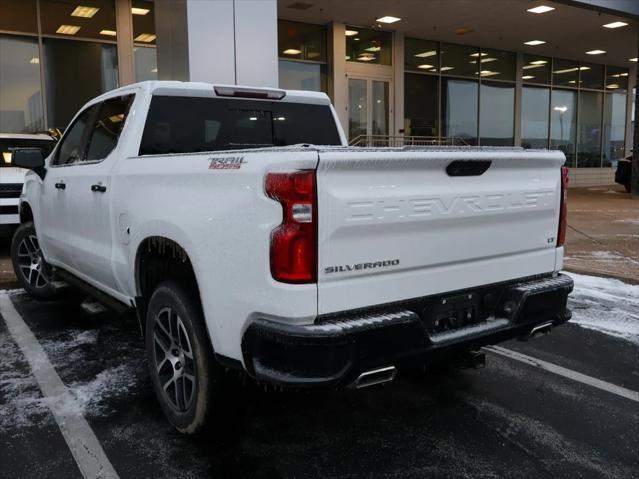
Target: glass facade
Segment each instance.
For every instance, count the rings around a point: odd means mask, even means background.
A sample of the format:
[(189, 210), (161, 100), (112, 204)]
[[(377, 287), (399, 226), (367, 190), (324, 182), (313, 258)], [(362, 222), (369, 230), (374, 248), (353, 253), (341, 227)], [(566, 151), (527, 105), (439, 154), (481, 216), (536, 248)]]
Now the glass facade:
[[(479, 120), (480, 130), (480, 141), (481, 145), (503, 146), (510, 146), (514, 145), (514, 127), (515, 85), (507, 83), (482, 82), (480, 89), (480, 116)], [(514, 64), (513, 66), (513, 76), (514, 74)]]
[(288, 21), (278, 20), (278, 53), (279, 57), (278, 68), (280, 88), (288, 89), (327, 92), (327, 31), (325, 26)]
[(576, 138), (577, 116), (577, 91), (571, 90), (553, 89), (551, 96), (551, 109), (550, 148), (563, 151), (566, 156), (566, 165), (572, 167), (576, 166)]
[(616, 166), (617, 160), (624, 158), (625, 154), (626, 98), (626, 93), (609, 93), (604, 95), (604, 110), (603, 133), (602, 166), (605, 167)]
[(478, 92), (479, 86), (478, 81), (452, 78), (442, 78), (441, 111), (442, 136), (447, 137), (452, 137), (461, 139), (469, 145), (476, 145), (478, 132)]
[(346, 61), (351, 62), (357, 62), (369, 64), (392, 65), (392, 34), (386, 31), (374, 30), (351, 26), (346, 26)]
[(422, 136), (435, 137), (439, 136), (439, 111), (438, 100), (439, 94), (438, 90), (439, 82), (439, 77), (432, 75), (423, 75), (407, 72), (404, 76), (404, 125), (405, 135), (412, 136)]
[(530, 86), (523, 86), (522, 90), (521, 125), (521, 146), (525, 148), (548, 148), (549, 123), (550, 88)]

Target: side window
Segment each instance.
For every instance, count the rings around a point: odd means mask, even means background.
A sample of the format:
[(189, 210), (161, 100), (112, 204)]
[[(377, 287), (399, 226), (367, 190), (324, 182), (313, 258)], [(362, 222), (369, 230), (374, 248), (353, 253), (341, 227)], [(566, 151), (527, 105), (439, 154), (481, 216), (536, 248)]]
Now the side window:
[(67, 165), (81, 160), (84, 154), (88, 129), (92, 118), (97, 106), (95, 105), (88, 108), (80, 114), (76, 120), (69, 128), (61, 141), (55, 156), (54, 161), (54, 165)]
[(107, 100), (101, 104), (100, 109), (97, 115), (93, 130), (89, 136), (87, 153), (83, 161), (92, 161), (101, 160), (107, 157), (116, 146), (131, 103), (133, 99), (133, 95), (122, 97)]

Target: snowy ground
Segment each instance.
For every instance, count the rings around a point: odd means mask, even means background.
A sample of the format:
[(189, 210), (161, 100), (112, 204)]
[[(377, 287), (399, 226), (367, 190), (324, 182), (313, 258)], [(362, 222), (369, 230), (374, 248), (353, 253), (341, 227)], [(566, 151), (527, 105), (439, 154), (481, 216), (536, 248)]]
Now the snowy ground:
[(580, 326), (632, 342), (639, 346), (639, 285), (631, 285), (615, 279), (569, 273), (575, 282), (574, 292), (570, 295), (569, 306), (574, 313), (571, 322)]

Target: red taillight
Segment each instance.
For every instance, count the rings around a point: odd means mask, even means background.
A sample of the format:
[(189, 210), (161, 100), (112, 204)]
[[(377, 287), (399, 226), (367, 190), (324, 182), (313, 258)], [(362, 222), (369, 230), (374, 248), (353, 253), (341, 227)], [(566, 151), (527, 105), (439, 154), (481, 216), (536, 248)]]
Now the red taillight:
[(565, 242), (566, 233), (567, 225), (567, 189), (569, 178), (569, 169), (566, 167), (562, 167), (561, 172), (561, 193), (560, 208), (559, 225), (557, 239), (557, 247), (563, 246)]
[(267, 195), (281, 203), (283, 208), (283, 222), (271, 233), (270, 257), (272, 277), (278, 281), (289, 283), (316, 283), (317, 271), (317, 229), (316, 186), (315, 171), (298, 171), (291, 173), (271, 173), (267, 175), (265, 188)]

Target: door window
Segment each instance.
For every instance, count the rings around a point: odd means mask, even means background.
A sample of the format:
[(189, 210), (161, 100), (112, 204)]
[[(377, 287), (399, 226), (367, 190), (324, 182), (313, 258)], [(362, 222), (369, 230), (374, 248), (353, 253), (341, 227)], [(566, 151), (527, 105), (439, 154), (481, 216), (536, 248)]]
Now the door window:
[(128, 96), (110, 99), (102, 103), (89, 139), (87, 151), (84, 161), (97, 161), (106, 158), (116, 146), (129, 109), (133, 96)]
[(62, 139), (54, 159), (54, 165), (68, 165), (80, 160), (83, 157), (86, 144), (86, 139), (91, 120), (97, 107), (98, 106), (94, 105), (84, 110), (72, 124)]

